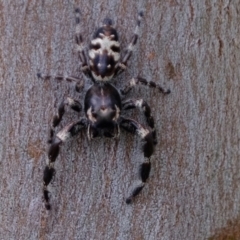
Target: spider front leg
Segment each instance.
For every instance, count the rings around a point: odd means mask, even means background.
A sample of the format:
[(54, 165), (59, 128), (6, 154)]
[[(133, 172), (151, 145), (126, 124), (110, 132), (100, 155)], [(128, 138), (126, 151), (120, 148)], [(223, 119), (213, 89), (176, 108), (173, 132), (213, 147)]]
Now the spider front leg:
[(55, 173), (54, 164), (55, 161), (59, 154), (60, 149), (60, 145), (79, 133), (83, 128), (87, 128), (88, 123), (86, 119), (81, 119), (81, 120), (74, 123), (72, 123), (68, 125), (60, 131), (52, 141), (52, 142), (48, 151), (48, 163), (44, 170), (43, 177), (43, 195), (45, 203), (46, 210), (50, 210), (50, 205), (49, 201), (50, 199), (49, 195), (49, 191), (47, 187), (52, 180)]
[(141, 10), (138, 15), (137, 24), (133, 35), (131, 41), (128, 46), (126, 51), (122, 59), (118, 65), (117, 66), (115, 73), (115, 75), (122, 73), (126, 68), (127, 67), (127, 63), (131, 56), (138, 39), (139, 35), (139, 30), (142, 18), (143, 18), (143, 13)]
[(157, 144), (156, 133), (155, 126), (155, 122), (153, 117), (151, 113), (151, 109), (147, 103), (147, 102), (142, 99), (128, 99), (122, 103), (123, 105), (123, 110), (126, 110), (136, 108), (140, 108), (138, 109), (143, 110), (145, 116), (149, 127), (152, 129), (152, 133), (154, 138), (154, 144)]
[(87, 78), (91, 78), (91, 74), (90, 69), (87, 62), (87, 58), (84, 50), (85, 48), (83, 42), (82, 36), (80, 30), (81, 32), (80, 21), (80, 10), (78, 8), (75, 10), (76, 18), (76, 24), (75, 37), (76, 41), (77, 49), (78, 56), (81, 63), (81, 70)]
[(130, 196), (126, 199), (126, 204), (130, 204), (133, 200), (141, 191), (145, 185), (146, 182), (149, 176), (151, 168), (151, 165), (150, 158), (154, 151), (154, 137), (153, 132), (144, 127), (133, 119), (122, 118), (120, 122), (120, 126), (127, 131), (133, 133), (137, 133), (141, 138), (144, 142), (143, 149), (144, 156), (147, 160), (140, 165), (139, 173), (141, 181), (141, 184), (140, 184), (134, 188)]
[(61, 121), (63, 116), (65, 112), (65, 106), (69, 106), (72, 109), (77, 112), (80, 112), (82, 110), (82, 106), (79, 101), (76, 100), (69, 97), (65, 99), (67, 100), (62, 101), (62, 102), (58, 108), (57, 114), (53, 117), (51, 126), (50, 131), (50, 135), (49, 133), (50, 138), (48, 142), (51, 143), (54, 136), (54, 131), (55, 127), (57, 127)]

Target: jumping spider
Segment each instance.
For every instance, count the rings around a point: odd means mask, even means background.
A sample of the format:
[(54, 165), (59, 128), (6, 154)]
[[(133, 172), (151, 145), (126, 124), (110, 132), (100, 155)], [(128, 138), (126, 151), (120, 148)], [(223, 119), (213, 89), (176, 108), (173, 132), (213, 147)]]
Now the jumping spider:
[[(48, 184), (52, 181), (55, 172), (54, 163), (59, 154), (60, 145), (77, 134), (84, 129), (87, 129), (87, 135), (90, 140), (98, 136), (103, 136), (112, 138), (120, 136), (120, 127), (131, 133), (137, 133), (144, 142), (143, 147), (143, 152), (145, 160), (140, 166), (140, 172), (141, 184), (134, 188), (130, 196), (126, 199), (126, 203), (131, 203), (134, 197), (140, 193), (143, 188), (146, 181), (148, 179), (151, 167), (150, 158), (153, 153), (156, 142), (156, 134), (154, 120), (149, 105), (142, 99), (130, 99), (122, 101), (122, 97), (138, 84), (142, 84), (159, 90), (165, 94), (171, 93), (169, 90), (165, 91), (161, 86), (152, 81), (148, 81), (140, 77), (132, 78), (124, 88), (119, 91), (111, 84), (112, 78), (120, 74), (126, 69), (127, 63), (132, 54), (133, 49), (137, 42), (138, 38), (138, 32), (143, 14), (139, 11), (136, 28), (130, 43), (125, 53), (121, 59), (120, 54), (120, 45), (117, 32), (113, 25), (112, 20), (107, 18), (103, 21), (103, 25), (96, 31), (90, 44), (88, 54), (89, 60), (87, 60), (87, 56), (84, 49), (82, 37), (80, 30), (80, 11), (76, 8), (76, 32), (75, 36), (76, 40), (78, 56), (81, 63), (81, 69), (84, 75), (91, 80), (93, 84), (88, 90), (84, 99), (84, 109), (86, 117), (82, 118), (75, 122), (69, 124), (56, 134), (54, 133), (54, 129), (58, 126), (64, 114), (66, 105), (75, 111), (80, 112), (82, 108), (81, 104), (76, 100), (68, 98), (60, 104), (57, 115), (53, 117), (49, 141), (50, 145), (48, 153), (48, 163), (44, 170), (43, 179), (43, 193), (46, 209), (50, 209)], [(130, 118), (126, 118), (122, 116), (122, 111), (136, 108), (140, 108), (143, 112), (147, 121), (148, 127), (143, 126), (135, 120)], [(63, 79), (76, 82), (76, 90), (80, 92), (84, 84), (82, 80), (74, 77), (70, 77), (56, 76), (55, 78), (62, 80)], [(38, 77), (43, 78), (47, 78), (52, 76), (43, 76), (38, 72)]]

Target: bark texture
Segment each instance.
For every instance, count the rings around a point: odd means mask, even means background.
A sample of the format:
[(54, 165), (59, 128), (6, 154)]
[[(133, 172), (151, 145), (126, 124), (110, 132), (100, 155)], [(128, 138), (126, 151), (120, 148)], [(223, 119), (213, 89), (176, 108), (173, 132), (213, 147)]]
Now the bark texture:
[[(240, 212), (239, 206), (240, 196), (240, 145), (240, 86), (239, 82), (240, 72), (240, 39), (240, 0), (202, 1), (197, 0), (181, 1), (175, 0), (163, 1), (155, 0), (149, 1), (109, 0), (87, 1), (59, 0), (51, 1), (27, 0), (15, 1), (0, 0), (0, 156), (0, 239), (62, 239), (147, 240), (220, 239), (229, 222), (239, 224)], [(52, 211), (46, 211), (42, 199), (42, 176), (46, 158), (48, 129), (51, 119), (62, 99), (68, 96), (79, 98), (83, 104), (84, 93), (90, 84), (87, 80), (83, 94), (77, 94), (71, 84), (54, 80), (42, 81), (36, 78), (36, 72), (81, 76), (74, 41), (75, 23), (74, 8), (79, 7), (82, 13), (81, 23), (84, 40), (88, 44), (94, 30), (106, 16), (113, 19), (118, 30), (123, 48), (128, 45), (135, 26), (138, 11), (143, 9), (145, 16), (141, 29), (139, 42), (126, 72), (114, 81), (119, 88), (133, 76), (139, 75), (171, 89), (172, 93), (166, 97), (154, 90), (140, 87), (130, 93), (128, 97), (142, 97), (150, 104), (155, 118), (159, 142), (152, 160), (152, 170), (148, 183), (141, 194), (132, 205), (125, 205), (125, 198), (137, 177), (137, 169), (143, 158), (138, 139), (126, 133), (122, 133), (119, 142), (105, 139), (88, 142), (85, 132), (64, 145), (55, 165), (56, 175), (51, 191)], [(61, 127), (80, 116), (68, 110)], [(143, 115), (137, 111), (131, 111), (130, 115), (144, 123)], [(234, 239), (239, 239), (239, 227), (227, 234)]]

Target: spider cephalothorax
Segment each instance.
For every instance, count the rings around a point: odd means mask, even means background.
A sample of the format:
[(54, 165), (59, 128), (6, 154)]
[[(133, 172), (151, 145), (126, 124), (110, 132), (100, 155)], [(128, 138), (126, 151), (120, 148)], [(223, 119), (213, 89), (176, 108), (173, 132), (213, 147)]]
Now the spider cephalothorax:
[[(59, 154), (60, 145), (86, 128), (88, 138), (92, 139), (99, 136), (114, 138), (120, 136), (120, 128), (132, 133), (137, 133), (144, 142), (143, 149), (144, 159), (140, 167), (140, 177), (141, 183), (135, 187), (131, 194), (126, 200), (127, 203), (131, 203), (134, 197), (139, 194), (149, 176), (151, 167), (150, 158), (153, 153), (156, 142), (156, 134), (154, 120), (149, 105), (142, 99), (132, 99), (122, 100), (123, 96), (127, 94), (130, 90), (138, 84), (141, 84), (158, 89), (166, 95), (171, 91), (166, 91), (159, 85), (151, 81), (148, 81), (140, 77), (132, 78), (124, 88), (119, 91), (111, 84), (111, 79), (125, 70), (128, 61), (132, 54), (133, 48), (137, 42), (138, 36), (138, 31), (143, 14), (139, 12), (137, 24), (133, 37), (123, 57), (120, 56), (120, 46), (116, 29), (114, 28), (111, 20), (107, 18), (103, 21), (103, 26), (98, 29), (95, 33), (89, 47), (88, 59), (83, 46), (82, 36), (80, 33), (80, 12), (77, 8), (76, 13), (76, 37), (77, 49), (81, 65), (81, 70), (86, 77), (90, 78), (93, 84), (86, 93), (84, 100), (84, 108), (85, 116), (76, 121), (71, 123), (55, 134), (55, 129), (59, 124), (65, 112), (65, 107), (68, 106), (72, 109), (78, 112), (82, 111), (82, 106), (79, 101), (69, 98), (63, 101), (59, 106), (57, 114), (53, 117), (49, 141), (50, 145), (48, 153), (48, 163), (44, 170), (43, 183), (43, 192), (46, 208), (50, 210), (49, 195), (49, 191), (47, 187), (55, 174), (54, 163)], [(134, 108), (140, 108), (145, 115), (148, 126), (144, 126), (133, 119), (124, 117), (121, 112)], [(78, 78), (72, 77), (66, 77), (66, 80), (76, 82), (76, 90), (80, 92), (84, 85), (83, 81)], [(37, 77), (46, 78), (51, 76), (43, 76), (39, 73)], [(57, 79), (65, 79), (61, 76), (56, 76)]]

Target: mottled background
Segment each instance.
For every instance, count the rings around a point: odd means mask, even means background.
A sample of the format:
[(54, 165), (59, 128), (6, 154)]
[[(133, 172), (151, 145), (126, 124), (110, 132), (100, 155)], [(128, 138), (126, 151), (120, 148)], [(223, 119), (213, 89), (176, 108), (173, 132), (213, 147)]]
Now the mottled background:
[[(240, 0), (215, 0), (211, 1), (191, 0), (187, 1), (171, 0), (166, 1), (158, 0), (145, 1), (113, 0), (83, 1), (65, 0), (23, 0), (15, 1), (0, 0), (0, 184), (0, 239), (50, 239), (151, 240), (162, 239), (167, 240), (240, 239), (240, 204), (240, 165), (239, 161), (240, 147), (240, 86), (239, 82), (240, 72), (240, 27)], [(151, 105), (156, 124), (159, 142), (152, 160), (153, 168), (147, 185), (133, 205), (125, 205), (125, 199), (137, 177), (138, 166), (143, 159), (138, 138), (123, 132), (119, 141), (105, 139), (88, 142), (85, 133), (81, 134), (72, 141), (65, 144), (55, 164), (57, 173), (52, 188), (52, 211), (46, 212), (42, 199), (42, 173), (45, 165), (49, 125), (57, 107), (64, 97), (79, 97), (71, 83), (49, 80), (43, 81), (36, 78), (37, 71), (44, 73), (82, 76), (79, 70), (79, 62), (76, 54), (74, 38), (75, 26), (74, 7), (80, 7), (82, 15), (81, 25), (85, 43), (89, 42), (93, 32), (107, 15), (113, 19), (118, 30), (123, 48), (127, 46), (135, 26), (138, 10), (144, 10), (145, 16), (141, 29), (139, 42), (126, 72), (113, 81), (118, 88), (122, 87), (131, 77), (139, 75), (171, 89), (172, 93), (165, 97), (156, 90), (138, 87), (127, 97), (142, 97)], [(69, 111), (61, 126), (82, 116)], [(139, 111), (132, 111), (128, 114), (144, 123), (145, 119)], [(82, 103), (85, 91), (92, 83), (87, 80), (84, 92), (79, 96)]]

